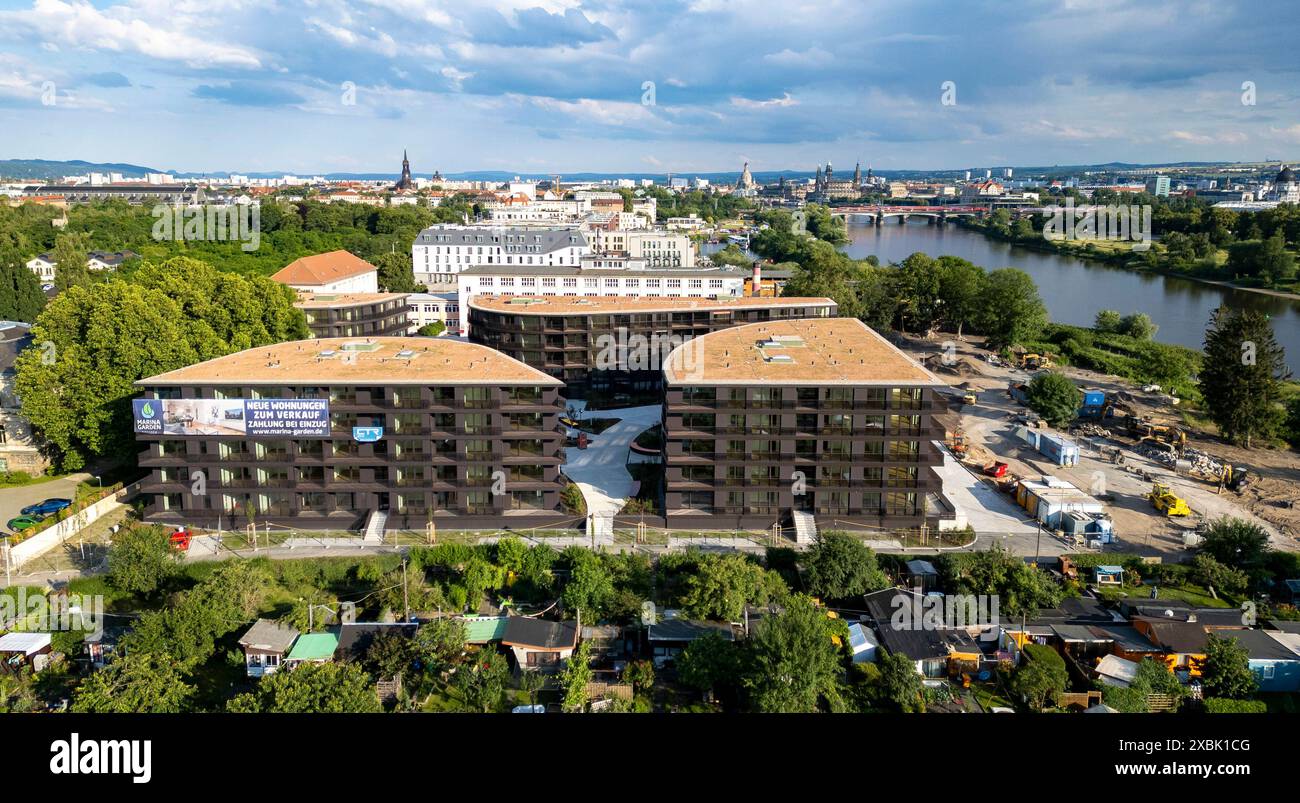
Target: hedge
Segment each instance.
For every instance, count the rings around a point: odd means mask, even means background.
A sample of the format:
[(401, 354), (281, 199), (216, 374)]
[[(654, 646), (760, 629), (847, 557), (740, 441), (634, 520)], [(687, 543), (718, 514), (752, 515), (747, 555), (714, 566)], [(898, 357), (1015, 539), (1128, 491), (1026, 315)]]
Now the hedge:
[(1205, 712), (1213, 714), (1223, 713), (1234, 714), (1258, 714), (1267, 713), (1267, 704), (1257, 700), (1239, 700), (1223, 698), (1207, 698), (1204, 702)]

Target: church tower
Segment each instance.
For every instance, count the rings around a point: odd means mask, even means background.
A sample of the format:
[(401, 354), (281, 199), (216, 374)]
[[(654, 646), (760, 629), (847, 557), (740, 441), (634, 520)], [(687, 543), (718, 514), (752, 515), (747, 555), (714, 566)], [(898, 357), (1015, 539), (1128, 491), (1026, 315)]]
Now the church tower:
[(401, 177), (393, 189), (404, 190), (414, 188), (414, 181), (411, 175), (409, 161), (406, 150), (404, 148)]

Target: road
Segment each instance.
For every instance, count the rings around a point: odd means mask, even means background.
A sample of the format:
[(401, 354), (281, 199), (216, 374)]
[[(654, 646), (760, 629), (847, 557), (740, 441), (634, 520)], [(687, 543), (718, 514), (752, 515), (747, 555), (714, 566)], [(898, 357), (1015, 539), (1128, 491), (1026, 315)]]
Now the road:
[[(23, 507), (51, 498), (60, 498), (75, 499), (77, 485), (92, 478), (91, 474), (79, 473), (57, 479), (23, 486), (0, 489), (0, 525), (18, 515)], [(3, 532), (9, 532), (6, 526)]]

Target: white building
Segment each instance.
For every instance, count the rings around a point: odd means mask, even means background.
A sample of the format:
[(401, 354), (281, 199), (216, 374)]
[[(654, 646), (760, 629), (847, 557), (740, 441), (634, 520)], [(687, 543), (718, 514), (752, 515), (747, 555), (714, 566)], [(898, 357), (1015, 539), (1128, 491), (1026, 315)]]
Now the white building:
[(291, 263), (273, 275), (271, 279), (294, 288), (315, 293), (378, 293), (377, 267), (344, 250), (339, 250), (301, 258)]
[(586, 236), (575, 228), (536, 229), (521, 227), (437, 225), (424, 230), (417, 237), (412, 247), (412, 264), (416, 282), (428, 286), (447, 285), (456, 281), (457, 274), (474, 266), (578, 266), (581, 256), (590, 251)]
[(460, 335), (460, 320), (458, 296), (454, 291), (446, 293), (412, 293), (407, 296), (409, 329), (409, 334), (415, 335), (421, 327), (440, 321), (446, 328), (446, 333), (452, 335)]
[(577, 223), (592, 211), (590, 199), (574, 200), (533, 200), (525, 202), (518, 199), (512, 199), (508, 201), (492, 202), (483, 205), (491, 222), (499, 224), (520, 223), (547, 223), (557, 225)]
[[(132, 251), (111, 252), (101, 251), (90, 251), (87, 255), (86, 267), (90, 270), (95, 272), (116, 270), (126, 260), (140, 256)], [(53, 260), (50, 251), (39, 255), (26, 263), (27, 268), (33, 272), (42, 282), (52, 282), (55, 278), (58, 263)]]
[(589, 233), (594, 253), (605, 255), (624, 255), (630, 258), (644, 261), (648, 267), (670, 267), (689, 268), (695, 266), (695, 246), (687, 235), (678, 233), (647, 231), (597, 230)]
[(467, 268), (456, 275), (460, 309), (467, 309), (468, 300), (479, 294), (542, 296), (594, 296), (728, 298), (743, 298), (745, 281), (750, 272), (729, 267), (685, 268), (658, 268), (649, 266), (642, 260), (618, 256), (589, 255), (582, 258), (580, 265), (535, 266), (485, 265)]

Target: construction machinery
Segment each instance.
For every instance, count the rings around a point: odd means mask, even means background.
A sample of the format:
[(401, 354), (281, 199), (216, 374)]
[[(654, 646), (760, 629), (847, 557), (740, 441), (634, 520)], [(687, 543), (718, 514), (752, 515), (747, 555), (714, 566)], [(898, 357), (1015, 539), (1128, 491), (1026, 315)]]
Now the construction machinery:
[(1177, 454), (1181, 455), (1186, 448), (1187, 436), (1184, 430), (1174, 425), (1158, 424), (1148, 419), (1142, 419), (1135, 416), (1129, 416), (1125, 422), (1130, 436), (1143, 440), (1149, 439), (1173, 446)]
[(1047, 369), (1053, 367), (1052, 355), (1048, 354), (1028, 353), (1024, 353), (1016, 355), (1016, 366), (1026, 370), (1034, 370)]
[(1153, 486), (1148, 498), (1156, 509), (1168, 517), (1187, 516), (1193, 513), (1184, 499), (1176, 495), (1168, 484), (1157, 482)]
[(962, 404), (967, 405), (972, 405), (977, 403), (977, 397), (975, 393), (967, 390), (961, 398)]

